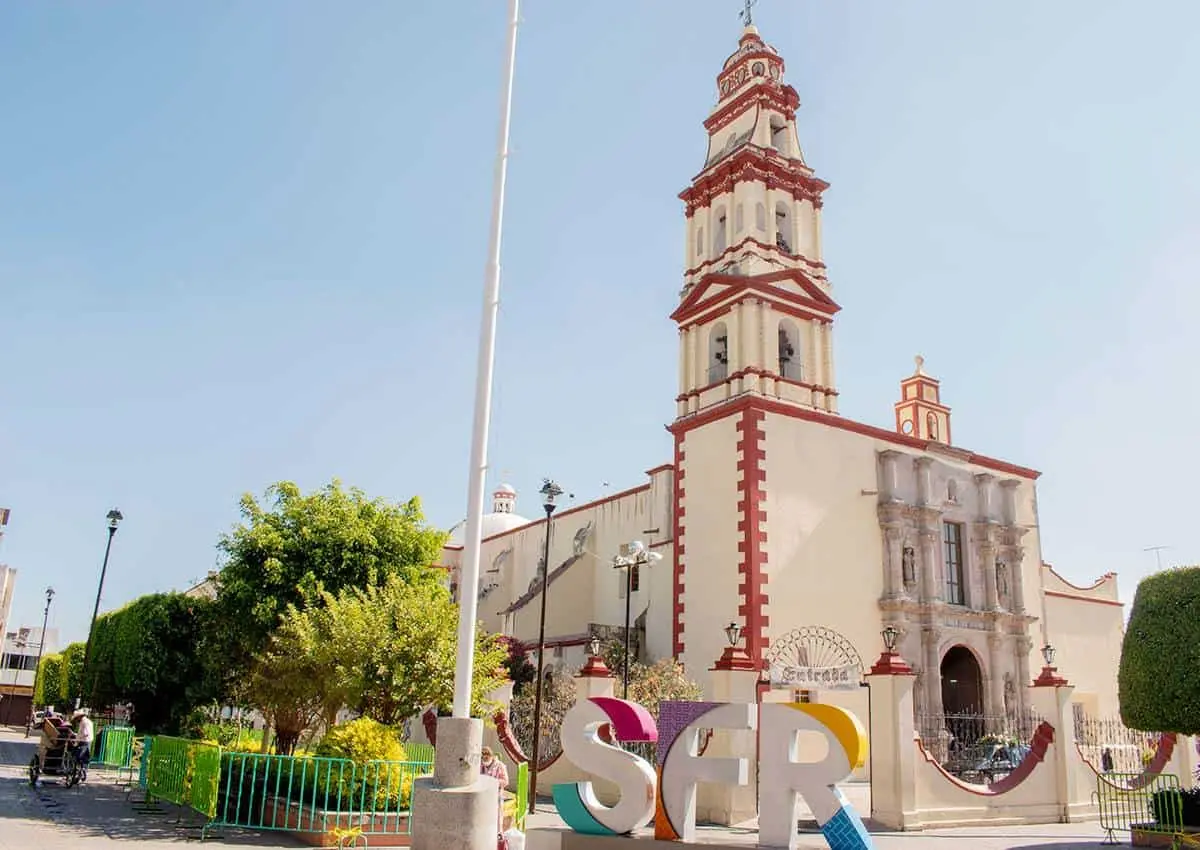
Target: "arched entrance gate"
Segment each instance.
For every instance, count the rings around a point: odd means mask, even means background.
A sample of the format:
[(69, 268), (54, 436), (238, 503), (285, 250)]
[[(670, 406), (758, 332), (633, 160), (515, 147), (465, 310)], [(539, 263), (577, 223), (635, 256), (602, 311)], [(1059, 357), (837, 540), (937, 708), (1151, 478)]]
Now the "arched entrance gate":
[(861, 657), (851, 642), (835, 630), (822, 626), (806, 626), (787, 633), (773, 642), (766, 656), (768, 678), (771, 688), (815, 691), (828, 690), (858, 690), (863, 684), (863, 665)]

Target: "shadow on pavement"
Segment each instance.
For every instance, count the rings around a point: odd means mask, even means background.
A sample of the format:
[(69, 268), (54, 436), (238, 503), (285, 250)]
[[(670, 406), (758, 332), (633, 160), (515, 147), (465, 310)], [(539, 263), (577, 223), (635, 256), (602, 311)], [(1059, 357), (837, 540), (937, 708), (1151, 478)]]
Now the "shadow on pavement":
[[(35, 816), (49, 820), (66, 833), (72, 833), (81, 838), (106, 837), (116, 840), (194, 841), (200, 839), (204, 818), (194, 813), (163, 802), (152, 808), (137, 803), (141, 794), (131, 800), (123, 787), (115, 784), (113, 775), (93, 771), (87, 782), (74, 788), (67, 788), (54, 778), (39, 782), (37, 789), (30, 788), (27, 781), (6, 777), (0, 778), (3, 792), (12, 793), (11, 785), (18, 784), (41, 804), (34, 807)], [(216, 844), (258, 847), (291, 847), (305, 846), (288, 834), (223, 831), (209, 834), (208, 840)]]

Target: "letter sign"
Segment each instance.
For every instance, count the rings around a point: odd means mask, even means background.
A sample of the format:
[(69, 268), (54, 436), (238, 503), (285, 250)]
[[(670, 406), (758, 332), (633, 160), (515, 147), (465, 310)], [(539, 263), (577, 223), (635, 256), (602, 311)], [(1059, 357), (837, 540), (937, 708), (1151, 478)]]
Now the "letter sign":
[[(658, 725), (641, 705), (613, 698), (595, 697), (577, 704), (566, 714), (561, 730), (564, 757), (580, 769), (618, 785), (620, 801), (610, 809), (597, 800), (591, 782), (554, 785), (553, 796), (561, 817), (576, 832), (607, 835), (629, 833), (654, 820), (657, 840), (692, 842), (695, 838), (697, 782), (743, 785), (750, 783), (748, 758), (700, 756), (698, 744), (701, 729), (759, 730), (759, 846), (796, 848), (799, 799), (806, 801), (832, 850), (872, 850), (874, 845), (860, 818), (836, 786), (864, 763), (867, 744), (865, 731), (856, 717), (841, 707), (822, 704), (747, 704), (663, 701)], [(657, 771), (637, 755), (602, 741), (598, 730), (608, 723), (619, 741), (658, 741)], [(800, 732), (814, 732), (825, 737), (828, 752), (820, 762), (797, 761)]]

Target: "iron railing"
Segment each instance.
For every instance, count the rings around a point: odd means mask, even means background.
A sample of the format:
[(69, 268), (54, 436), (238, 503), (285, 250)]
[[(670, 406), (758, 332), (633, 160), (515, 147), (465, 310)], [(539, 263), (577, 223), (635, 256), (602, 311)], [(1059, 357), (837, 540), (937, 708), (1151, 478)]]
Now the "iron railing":
[(1026, 711), (993, 715), (982, 713), (919, 714), (916, 718), (917, 731), (927, 752), (934, 756), (945, 770), (965, 781), (977, 784), (990, 784), (1001, 779), (1013, 770), (1027, 754), (1035, 731), (1043, 719), (1033, 711)]
[(1075, 741), (1084, 758), (1099, 772), (1112, 773), (1138, 773), (1143, 771), (1152, 760), (1159, 744), (1160, 736), (1156, 734), (1130, 729), (1117, 717), (1099, 717), (1077, 714), (1075, 718)]

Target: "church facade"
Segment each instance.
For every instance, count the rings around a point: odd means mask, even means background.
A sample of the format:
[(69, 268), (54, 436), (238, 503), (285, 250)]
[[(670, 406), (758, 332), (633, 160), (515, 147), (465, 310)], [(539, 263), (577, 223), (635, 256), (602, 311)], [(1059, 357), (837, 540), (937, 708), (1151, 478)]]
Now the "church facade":
[[(1116, 676), (1124, 617), (1113, 574), (1084, 589), (1068, 583), (1042, 563), (1036, 489), (1039, 471), (960, 447), (952, 441), (951, 411), (921, 360), (902, 382), (886, 428), (839, 416), (833, 337), (838, 309), (821, 250), (822, 195), (828, 187), (805, 161), (796, 129), (797, 91), (785, 82), (783, 58), (749, 25), (717, 77), (718, 101), (705, 121), (709, 149), (702, 169), (683, 192), (686, 258), (679, 303), (671, 316), (680, 338), (673, 456), (631, 489), (553, 514), (546, 622), (548, 662), (574, 672), (590, 637), (620, 638), (627, 614), (640, 658), (678, 657), (711, 695), (711, 669), (732, 663), (760, 670), (772, 684), (762, 698), (829, 700), (866, 712), (857, 672), (880, 655), (882, 629), (895, 628), (898, 650), (918, 672), (917, 712), (1012, 715), (1028, 708), (1028, 687), (1043, 665), (1043, 646), (1057, 648), (1057, 666), (1076, 686), (1075, 698), (1088, 714), (1116, 715)], [(520, 519), (515, 491), (498, 488), (483, 551), (480, 612), (484, 625), (536, 648), (542, 593), (540, 566), (548, 522)], [(663, 559), (633, 568), (614, 568), (613, 558), (635, 539)], [(451, 542), (444, 563), (454, 571), (462, 548)]]

